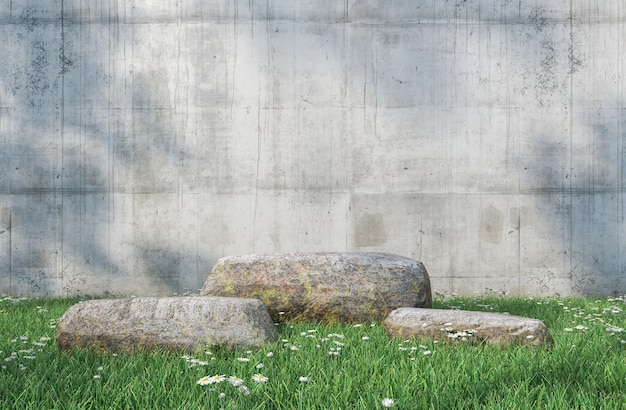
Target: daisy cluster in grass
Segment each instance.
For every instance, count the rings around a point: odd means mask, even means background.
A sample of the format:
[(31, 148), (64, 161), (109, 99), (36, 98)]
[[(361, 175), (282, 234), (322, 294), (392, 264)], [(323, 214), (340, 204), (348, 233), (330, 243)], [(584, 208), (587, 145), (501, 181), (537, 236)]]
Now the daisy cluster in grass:
[[(204, 386), (211, 386), (209, 391), (218, 392), (217, 385), (224, 383), (234, 388), (237, 393), (247, 396), (251, 394), (250, 390), (245, 383), (247, 380), (236, 375), (227, 376), (224, 374), (216, 374), (211, 376), (209, 375), (199, 378), (196, 382), (197, 385)], [(208, 361), (198, 359), (187, 355), (181, 357), (189, 364), (189, 368), (200, 366), (205, 366), (210, 365)], [(248, 379), (256, 384), (262, 384), (268, 382), (269, 378), (260, 373), (255, 373)], [(252, 360), (248, 357), (235, 357), (235, 361), (242, 364), (247, 364)], [(257, 363), (254, 368), (258, 370), (264, 368), (264, 363)], [(227, 393), (221, 390), (217, 397), (225, 398)], [(267, 358), (271, 358), (273, 355), (272, 351), (265, 354)], [(205, 355), (212, 356), (212, 353), (209, 351), (205, 351)], [(253, 351), (247, 351), (246, 354), (251, 354)], [(216, 359), (211, 356), (211, 361)]]
[[(4, 358), (0, 369), (6, 369), (11, 365), (16, 365), (19, 369), (24, 371), (28, 369), (28, 362), (37, 359), (37, 354), (44, 351), (42, 350), (48, 346), (52, 338), (48, 336), (41, 336), (33, 340), (28, 335), (21, 335), (9, 340), (9, 343), (12, 349)], [(0, 350), (0, 354), (4, 354), (4, 352)], [(2, 300), (7, 300), (6, 298)]]
[[(615, 337), (619, 343), (626, 344), (626, 335), (624, 335), (624, 328), (614, 324), (617, 322), (623, 322), (624, 307), (626, 306), (626, 301), (624, 296), (610, 297), (605, 300), (612, 305), (603, 307), (597, 306), (593, 306), (586, 310), (582, 308), (574, 306), (568, 306), (563, 300), (556, 303), (562, 308), (565, 313), (572, 314), (571, 326), (563, 328), (564, 332), (587, 332), (591, 328), (602, 327), (610, 336)], [(596, 305), (604, 302), (600, 300), (595, 300)]]

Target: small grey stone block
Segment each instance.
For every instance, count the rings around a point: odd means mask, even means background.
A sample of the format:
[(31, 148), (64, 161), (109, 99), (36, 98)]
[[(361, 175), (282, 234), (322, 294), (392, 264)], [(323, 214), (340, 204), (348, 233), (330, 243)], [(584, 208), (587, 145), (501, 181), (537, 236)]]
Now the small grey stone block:
[(167, 298), (143, 297), (142, 298), (89, 300), (80, 302), (69, 309), (60, 319), (57, 328), (57, 343), (61, 350), (76, 348), (104, 349), (114, 351), (153, 350), (159, 349), (192, 351), (198, 348), (215, 345), (233, 348), (246, 346), (251, 347), (259, 347), (266, 343), (278, 340), (278, 335), (275, 326), (262, 302), (258, 299), (213, 297), (171, 297)]
[(392, 311), (384, 322), (384, 327), (390, 336), (403, 339), (414, 338), (446, 340), (463, 340), (483, 344), (498, 345), (504, 347), (508, 345), (553, 346), (553, 340), (545, 324), (541, 320), (499, 313), (474, 311), (412, 308), (404, 307)]

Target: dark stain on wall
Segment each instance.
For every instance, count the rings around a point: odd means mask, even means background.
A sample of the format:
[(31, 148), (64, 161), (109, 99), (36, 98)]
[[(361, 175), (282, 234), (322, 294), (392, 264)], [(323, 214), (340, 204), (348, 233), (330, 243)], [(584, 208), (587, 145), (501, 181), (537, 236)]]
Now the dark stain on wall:
[(481, 217), (481, 227), (480, 236), (481, 240), (489, 243), (496, 244), (501, 243), (502, 239), (504, 217), (502, 212), (491, 205), (483, 209)]
[(373, 214), (365, 214), (360, 217), (356, 227), (355, 238), (357, 247), (366, 247), (384, 244), (387, 240), (387, 235), (383, 219), (383, 215), (379, 213)]

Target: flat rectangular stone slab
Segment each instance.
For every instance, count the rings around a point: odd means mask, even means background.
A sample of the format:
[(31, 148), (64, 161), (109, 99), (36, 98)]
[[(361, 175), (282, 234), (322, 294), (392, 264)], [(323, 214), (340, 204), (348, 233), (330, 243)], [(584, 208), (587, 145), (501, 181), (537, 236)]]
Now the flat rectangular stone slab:
[(541, 320), (499, 313), (457, 310), (431, 309), (412, 308), (404, 307), (392, 311), (384, 322), (384, 326), (390, 336), (405, 339), (414, 337), (426, 339), (468, 341), (475, 343), (504, 346), (511, 345), (545, 346), (550, 348), (553, 344), (553, 340), (546, 326)]
[(77, 348), (104, 349), (114, 351), (153, 350), (157, 349), (193, 351), (197, 348), (215, 345), (233, 348), (242, 346), (259, 347), (264, 344), (279, 339), (275, 326), (262, 302), (258, 299), (215, 297), (179, 297), (161, 298), (147, 297), (143, 298), (90, 300), (80, 302), (69, 309), (60, 319), (57, 328), (57, 345), (63, 350)]

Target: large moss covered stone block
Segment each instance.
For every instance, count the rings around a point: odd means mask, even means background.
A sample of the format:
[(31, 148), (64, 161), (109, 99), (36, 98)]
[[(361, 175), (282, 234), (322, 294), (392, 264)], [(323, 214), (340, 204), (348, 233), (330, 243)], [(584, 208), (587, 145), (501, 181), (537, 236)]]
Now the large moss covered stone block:
[(420, 261), (395, 255), (380, 253), (292, 253), (288, 254), (257, 254), (225, 257), (218, 260), (201, 290), (201, 295), (258, 298), (265, 304), (272, 319), (276, 321), (283, 319), (335, 322), (353, 322), (382, 321), (392, 310), (403, 306), (418, 307), (432, 307), (430, 280), (426, 269)]

